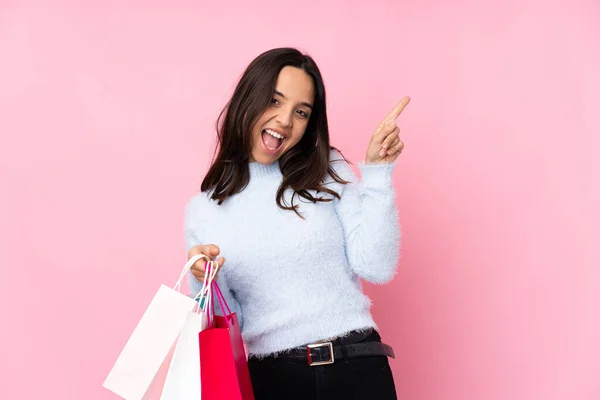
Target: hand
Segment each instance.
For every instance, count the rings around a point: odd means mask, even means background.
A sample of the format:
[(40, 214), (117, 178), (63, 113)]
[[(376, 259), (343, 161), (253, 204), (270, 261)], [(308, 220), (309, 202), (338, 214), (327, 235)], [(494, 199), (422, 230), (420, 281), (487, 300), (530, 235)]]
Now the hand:
[(398, 158), (404, 147), (404, 143), (400, 140), (399, 135), (400, 130), (395, 121), (409, 102), (410, 98), (406, 95), (398, 104), (384, 119), (378, 126), (372, 137), (368, 147), (365, 160), (365, 164), (369, 164), (392, 163)]
[[(202, 254), (206, 255), (209, 259), (214, 260), (214, 258), (220, 254), (220, 250), (218, 246), (210, 244), (208, 245), (200, 245), (192, 247), (188, 252), (188, 260), (195, 255)], [(190, 270), (194, 276), (198, 281), (202, 282), (204, 281), (206, 260), (200, 259), (192, 266)], [(217, 260), (217, 270), (220, 270), (226, 260), (222, 257)]]

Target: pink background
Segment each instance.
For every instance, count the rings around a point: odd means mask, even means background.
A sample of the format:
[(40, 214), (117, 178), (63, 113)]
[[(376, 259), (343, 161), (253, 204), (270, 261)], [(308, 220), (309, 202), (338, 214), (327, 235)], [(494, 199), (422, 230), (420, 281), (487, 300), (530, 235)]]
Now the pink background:
[(376, 123), (406, 94), (413, 100), (399, 121), (406, 144), (395, 177), (404, 234), (403, 255), (396, 280), (384, 287), (367, 286), (384, 339), (394, 346), (398, 358), (392, 362), (400, 399), (470, 400), (531, 399), (595, 400), (600, 398), (600, 325), (599, 182), (600, 4), (595, 1), (387, 1), (245, 2), (139, 2), (126, 6), (73, 2), (0, 2), (0, 311), (0, 399), (116, 399), (101, 384), (160, 282), (172, 284), (184, 261), (182, 222), (184, 205), (198, 187), (214, 142), (214, 121), (246, 64), (261, 51), (278, 46), (298, 46), (314, 55), (326, 79), (333, 142), (353, 161), (359, 162)]

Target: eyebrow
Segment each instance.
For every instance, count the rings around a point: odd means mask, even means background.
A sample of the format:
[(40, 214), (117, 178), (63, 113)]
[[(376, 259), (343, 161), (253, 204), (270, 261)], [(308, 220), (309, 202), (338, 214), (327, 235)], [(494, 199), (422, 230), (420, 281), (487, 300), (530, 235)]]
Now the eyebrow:
[[(301, 102), (300, 104), (305, 106), (311, 109), (312, 111), (313, 105), (307, 102)], [(277, 90), (274, 90), (274, 94), (278, 95), (284, 98), (285, 100), (286, 96), (285, 95)]]

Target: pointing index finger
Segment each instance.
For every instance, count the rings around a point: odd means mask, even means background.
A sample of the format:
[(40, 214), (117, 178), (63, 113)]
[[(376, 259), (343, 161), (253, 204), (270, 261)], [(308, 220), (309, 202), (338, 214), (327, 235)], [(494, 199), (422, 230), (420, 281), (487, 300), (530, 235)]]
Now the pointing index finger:
[(390, 113), (386, 118), (387, 121), (392, 121), (397, 119), (405, 107), (409, 104), (410, 100), (410, 97), (406, 96), (398, 103), (398, 104)]

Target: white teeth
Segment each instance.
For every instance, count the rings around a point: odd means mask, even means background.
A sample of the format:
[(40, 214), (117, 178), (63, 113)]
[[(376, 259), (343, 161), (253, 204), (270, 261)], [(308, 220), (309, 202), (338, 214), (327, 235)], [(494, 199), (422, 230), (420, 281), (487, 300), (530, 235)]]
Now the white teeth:
[(284, 137), (276, 132), (270, 129), (265, 129), (265, 132), (276, 138), (280, 139), (284, 139)]

